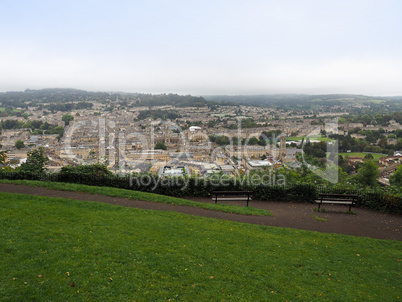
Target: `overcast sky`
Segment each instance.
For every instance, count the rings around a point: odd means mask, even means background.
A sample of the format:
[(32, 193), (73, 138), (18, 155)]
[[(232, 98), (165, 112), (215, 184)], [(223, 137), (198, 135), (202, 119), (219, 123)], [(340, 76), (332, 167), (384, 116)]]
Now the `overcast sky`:
[(371, 95), (402, 95), (402, 0), (242, 0), (162, 0), (124, 1), (76, 0), (31, 0), (2, 0), (0, 14), (0, 91), (64, 87), (98, 91), (120, 91), (150, 93), (173, 93), (199, 95), (219, 94), (322, 93), (353, 93)]

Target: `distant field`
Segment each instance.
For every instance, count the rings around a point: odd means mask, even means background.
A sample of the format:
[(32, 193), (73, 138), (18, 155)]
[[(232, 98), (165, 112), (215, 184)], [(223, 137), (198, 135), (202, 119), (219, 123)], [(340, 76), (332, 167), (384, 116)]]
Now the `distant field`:
[[(317, 136), (309, 136), (308, 138), (311, 140), (316, 140), (325, 142), (332, 141), (333, 141), (332, 139), (325, 137), (324, 137), (320, 135), (315, 135)], [(304, 138), (306, 141), (306, 137), (301, 136), (299, 137), (286, 137), (286, 141), (300, 141)]]
[[(7, 108), (3, 107), (0, 107), (0, 112), (5, 112), (5, 109)], [(22, 111), (18, 109), (13, 109), (12, 112), (15, 113)]]
[(386, 102), (383, 100), (373, 99), (367, 100), (368, 103), (381, 104)]
[(304, 137), (286, 137), (286, 141), (301, 141), (303, 138)]
[(364, 158), (365, 155), (369, 154), (373, 155), (374, 161), (378, 161), (379, 159), (380, 158), (386, 156), (384, 157), (388, 156), (386, 154), (382, 154), (366, 153), (362, 152), (362, 153), (355, 152), (355, 153), (352, 152), (350, 153), (343, 152), (338, 154), (341, 155), (344, 157), (357, 157)]
[(400, 293), (402, 242), (375, 239), (245, 224), (170, 212), (142, 210), (100, 203), (17, 194), (0, 193), (0, 250), (2, 265), (0, 277), (0, 300), (7, 301), (238, 301), (398, 301)]

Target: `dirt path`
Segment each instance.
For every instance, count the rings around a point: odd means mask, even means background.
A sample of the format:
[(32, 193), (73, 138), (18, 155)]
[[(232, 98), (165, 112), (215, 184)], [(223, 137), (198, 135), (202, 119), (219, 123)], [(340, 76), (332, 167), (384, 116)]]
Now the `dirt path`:
[[(348, 209), (344, 206), (337, 206), (325, 205), (326, 212), (319, 213), (312, 210), (316, 207), (314, 204), (302, 203), (292, 203), (257, 201), (252, 201), (250, 205), (254, 207), (268, 210), (272, 212), (275, 216), (250, 216), (226, 213), (193, 207), (172, 205), (113, 197), (74, 192), (51, 190), (43, 188), (38, 188), (20, 185), (6, 184), (0, 184), (0, 191), (4, 192), (30, 194), (41, 196), (68, 198), (79, 200), (104, 202), (109, 204), (153, 210), (172, 211), (188, 214), (247, 223), (280, 227), (284, 227), (329, 233), (337, 233), (341, 234), (402, 241), (402, 235), (401, 231), (402, 221), (402, 215), (397, 215), (385, 214), (369, 210), (359, 208), (355, 209), (356, 215), (345, 214), (342, 212)], [(199, 202), (212, 202), (211, 199), (201, 198), (187, 198)], [(322, 218), (327, 219), (327, 221), (318, 221), (312, 215)], [(245, 206), (244, 202), (236, 205)]]

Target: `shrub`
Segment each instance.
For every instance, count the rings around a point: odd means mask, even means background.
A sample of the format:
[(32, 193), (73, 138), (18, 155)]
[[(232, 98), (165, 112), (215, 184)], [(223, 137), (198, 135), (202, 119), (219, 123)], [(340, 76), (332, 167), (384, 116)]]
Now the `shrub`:
[(306, 184), (301, 184), (285, 186), (277, 185), (267, 185), (248, 182), (247, 176), (242, 176), (238, 178), (233, 178), (218, 174), (208, 180), (194, 177), (181, 177), (161, 178), (156, 175), (148, 173), (141, 173), (128, 176), (121, 176), (112, 174), (105, 165), (96, 164), (84, 166), (65, 166), (57, 173), (51, 174), (26, 171), (12, 171), (0, 170), (0, 179), (21, 180), (31, 180), (54, 181), (74, 183), (97, 186), (106, 186), (148, 192), (177, 197), (209, 197), (213, 191), (249, 190), (254, 192), (254, 199), (282, 202), (307, 202), (314, 203), (318, 193), (359, 194), (358, 206), (379, 211), (402, 214), (402, 196), (398, 196), (394, 191), (381, 188), (374, 190), (365, 189), (359, 190), (350, 190), (350, 187), (335, 186), (329, 187), (322, 187)]

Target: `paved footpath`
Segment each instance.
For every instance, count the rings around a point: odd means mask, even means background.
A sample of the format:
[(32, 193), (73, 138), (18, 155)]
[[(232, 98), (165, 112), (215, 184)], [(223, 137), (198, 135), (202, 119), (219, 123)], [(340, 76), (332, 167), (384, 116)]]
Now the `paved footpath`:
[[(402, 215), (398, 215), (386, 214), (370, 210), (359, 208), (355, 208), (356, 215), (342, 213), (348, 209), (344, 206), (337, 206), (325, 205), (326, 213), (315, 212), (316, 205), (307, 203), (291, 203), (259, 201), (253, 201), (249, 204), (254, 207), (268, 210), (272, 212), (274, 216), (250, 216), (237, 214), (233, 214), (187, 206), (169, 205), (153, 202), (135, 200), (84, 193), (52, 190), (27, 186), (10, 184), (0, 184), (0, 192), (21, 193), (42, 196), (66, 198), (79, 200), (103, 202), (115, 205), (145, 209), (167, 211), (174, 211), (187, 214), (214, 218), (246, 223), (279, 227), (284, 227), (314, 231), (368, 237), (380, 239), (397, 240), (402, 241), (401, 227), (402, 225)], [(187, 198), (199, 202), (207, 202), (212, 203), (212, 199), (202, 198)], [(327, 221), (317, 221), (312, 215), (322, 218), (327, 219)], [(236, 204), (240, 206), (245, 206), (242, 202)]]

